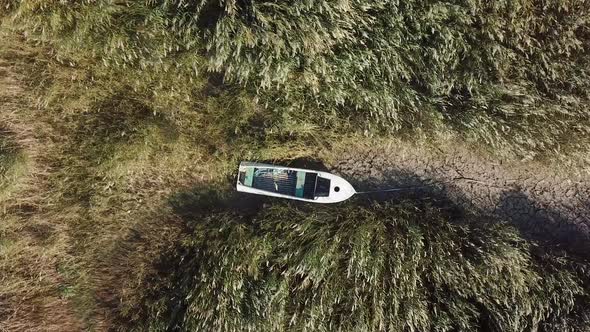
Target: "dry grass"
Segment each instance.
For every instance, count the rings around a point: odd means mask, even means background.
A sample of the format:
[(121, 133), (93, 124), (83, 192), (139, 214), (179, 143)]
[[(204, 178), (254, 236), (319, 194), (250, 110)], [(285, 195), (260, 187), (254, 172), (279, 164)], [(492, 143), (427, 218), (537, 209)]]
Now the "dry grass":
[[(159, 113), (157, 109), (169, 106), (171, 96), (163, 93), (155, 97), (148, 81), (141, 91), (133, 91), (126, 80), (104, 79), (96, 84), (91, 66), (78, 67), (56, 61), (50, 50), (28, 46), (10, 34), (4, 34), (6, 42), (0, 49), (0, 58), (9, 59), (2, 63), (0, 107), (1, 138), (0, 161), (0, 200), (3, 222), (0, 226), (0, 304), (0, 330), (17, 331), (41, 330), (45, 331), (108, 330), (123, 311), (130, 311), (143, 290), (140, 283), (153, 268), (153, 261), (177, 240), (181, 227), (171, 215), (167, 201), (173, 192), (200, 183), (222, 181), (232, 167), (223, 157), (229, 152), (226, 146), (207, 146), (207, 135), (224, 135), (224, 129), (203, 132), (200, 119), (191, 109), (179, 107), (175, 112)], [(202, 108), (215, 107), (219, 104), (214, 100), (201, 103)]]
[[(44, 331), (51, 330), (72, 331), (79, 330), (82, 325), (74, 313), (74, 309), (68, 301), (67, 286), (59, 272), (59, 267), (69, 262), (69, 240), (67, 236), (67, 226), (58, 219), (52, 219), (51, 207), (53, 203), (49, 177), (56, 171), (51, 167), (49, 156), (55, 153), (50, 128), (35, 120), (34, 104), (22, 85), (23, 77), (17, 74), (15, 68), (16, 62), (0, 62), (0, 104), (2, 108), (0, 115), (1, 128), (0, 133), (0, 180), (0, 220), (0, 276), (0, 330), (13, 331)], [(22, 48), (10, 49), (4, 43), (0, 50), (3, 59), (14, 59), (27, 54), (28, 50)], [(6, 58), (6, 51), (10, 56)]]

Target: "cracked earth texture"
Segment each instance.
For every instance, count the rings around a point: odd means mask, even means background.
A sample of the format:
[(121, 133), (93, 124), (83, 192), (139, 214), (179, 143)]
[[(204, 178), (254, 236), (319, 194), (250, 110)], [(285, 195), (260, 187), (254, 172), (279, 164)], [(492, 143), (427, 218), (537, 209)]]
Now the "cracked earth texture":
[(533, 162), (501, 160), (469, 149), (459, 144), (436, 148), (395, 144), (382, 144), (374, 146), (352, 147), (338, 152), (330, 166), (330, 170), (350, 180), (357, 190), (373, 190), (394, 187), (415, 187), (401, 192), (372, 194), (373, 198), (380, 199), (412, 196), (448, 200), (461, 207), (477, 213), (496, 216), (514, 225), (525, 237), (566, 248), (585, 256), (590, 254), (590, 175), (584, 167), (568, 168)]

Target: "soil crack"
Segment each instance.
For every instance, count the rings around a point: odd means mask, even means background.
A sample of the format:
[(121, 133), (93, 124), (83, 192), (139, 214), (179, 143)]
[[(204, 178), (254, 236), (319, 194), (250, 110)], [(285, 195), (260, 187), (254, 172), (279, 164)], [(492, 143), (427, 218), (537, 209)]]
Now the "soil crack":
[(397, 142), (380, 146), (347, 146), (345, 151), (335, 153), (333, 170), (351, 181), (358, 190), (363, 190), (408, 186), (425, 186), (412, 194), (405, 192), (396, 192), (383, 195), (406, 197), (410, 195), (449, 200), (460, 207), (483, 214), (496, 216), (515, 225), (525, 236), (554, 245), (566, 247), (576, 252), (586, 254), (590, 251), (590, 176), (582, 171), (577, 172), (529, 161), (500, 161), (484, 154), (478, 154), (459, 144), (435, 147), (415, 146), (408, 143)]

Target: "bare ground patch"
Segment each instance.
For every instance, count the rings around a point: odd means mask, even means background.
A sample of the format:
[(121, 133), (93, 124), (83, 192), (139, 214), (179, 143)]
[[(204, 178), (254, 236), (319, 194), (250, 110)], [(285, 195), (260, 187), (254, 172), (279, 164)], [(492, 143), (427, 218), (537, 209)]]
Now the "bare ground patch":
[(345, 148), (333, 155), (332, 169), (349, 179), (361, 190), (387, 188), (397, 186), (426, 186), (417, 189), (391, 194), (374, 194), (376, 198), (411, 195), (447, 199), (466, 208), (481, 213), (495, 215), (515, 225), (524, 235), (585, 254), (590, 251), (590, 176), (584, 167), (577, 168), (526, 161), (502, 160), (476, 152), (460, 144), (437, 147), (416, 145), (398, 142), (390, 142), (376, 145), (358, 144)]

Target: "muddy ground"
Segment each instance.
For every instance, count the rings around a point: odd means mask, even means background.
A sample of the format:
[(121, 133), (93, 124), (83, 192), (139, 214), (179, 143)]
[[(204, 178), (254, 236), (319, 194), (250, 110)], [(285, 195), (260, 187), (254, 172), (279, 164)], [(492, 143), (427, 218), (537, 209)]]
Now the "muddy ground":
[(590, 251), (590, 176), (584, 167), (573, 168), (513, 160), (503, 160), (470, 150), (460, 144), (443, 147), (411, 146), (389, 143), (376, 146), (351, 147), (349, 151), (340, 151), (330, 168), (352, 181), (358, 191), (400, 187), (419, 187), (400, 192), (370, 194), (374, 198), (381, 199), (415, 196), (428, 199), (446, 200), (461, 207), (478, 213), (497, 216), (513, 224), (528, 238), (532, 238), (548, 244), (564, 247), (586, 256)]

